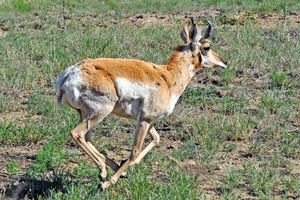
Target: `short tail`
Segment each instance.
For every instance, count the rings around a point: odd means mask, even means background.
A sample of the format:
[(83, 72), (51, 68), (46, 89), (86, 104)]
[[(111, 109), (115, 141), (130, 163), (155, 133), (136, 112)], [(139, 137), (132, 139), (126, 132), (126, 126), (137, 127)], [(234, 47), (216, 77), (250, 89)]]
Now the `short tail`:
[(62, 99), (65, 92), (62, 88), (62, 87), (64, 83), (67, 78), (66, 74), (64, 72), (64, 74), (60, 76), (58, 80), (57, 80), (55, 84), (55, 88), (57, 99), (58, 106), (59, 105), (63, 104), (62, 103)]
[[(55, 88), (57, 99), (58, 105), (61, 105), (63, 103), (62, 100), (65, 93), (64, 86), (64, 85), (68, 78), (72, 77), (76, 72), (76, 71), (80, 70), (79, 68), (82, 63), (83, 62), (80, 62), (76, 64), (67, 68), (64, 72), (59, 78), (56, 82), (55, 84)], [(74, 71), (75, 69), (75, 72)]]
[(57, 101), (58, 105), (61, 105), (62, 103), (62, 99), (64, 92), (61, 88), (57, 97)]

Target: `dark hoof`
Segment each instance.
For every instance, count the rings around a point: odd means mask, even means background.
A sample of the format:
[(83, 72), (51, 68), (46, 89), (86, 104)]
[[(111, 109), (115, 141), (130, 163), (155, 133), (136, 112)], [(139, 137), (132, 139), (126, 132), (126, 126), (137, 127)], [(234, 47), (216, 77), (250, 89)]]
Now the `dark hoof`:
[(126, 175), (121, 175), (120, 178), (129, 178), (129, 175), (125, 174)]
[[(124, 161), (123, 159), (120, 163), (120, 168), (127, 160), (126, 158)], [(126, 173), (125, 175), (121, 175), (120, 178), (128, 178), (129, 177)]]
[(101, 192), (105, 189), (103, 189), (103, 184), (102, 186), (103, 183), (100, 183), (98, 186), (98, 191)]
[(120, 168), (127, 160), (126, 158), (124, 161), (123, 159), (120, 163)]
[(106, 181), (106, 177), (104, 177), (99, 174), (99, 178), (102, 183)]

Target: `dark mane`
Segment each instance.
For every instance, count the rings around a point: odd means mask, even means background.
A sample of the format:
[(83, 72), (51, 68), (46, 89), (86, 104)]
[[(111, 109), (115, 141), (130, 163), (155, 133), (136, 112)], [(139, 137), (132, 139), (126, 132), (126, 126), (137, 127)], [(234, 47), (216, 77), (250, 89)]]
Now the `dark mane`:
[(181, 45), (176, 47), (175, 50), (176, 51), (182, 52), (186, 50), (188, 48), (186, 47), (190, 45), (188, 44), (186, 45)]
[(189, 50), (190, 44), (186, 44), (188, 45), (181, 45), (177, 47), (176, 48), (170, 57), (168, 64), (168, 70), (170, 70), (174, 64), (177, 64), (175, 63), (180, 62), (180, 59), (182, 55), (181, 53), (185, 51)]

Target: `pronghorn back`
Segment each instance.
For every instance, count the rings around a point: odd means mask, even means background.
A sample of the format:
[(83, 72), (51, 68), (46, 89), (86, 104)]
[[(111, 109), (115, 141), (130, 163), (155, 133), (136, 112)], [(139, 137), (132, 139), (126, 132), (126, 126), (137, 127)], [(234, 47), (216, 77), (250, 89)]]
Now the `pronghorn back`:
[[(108, 59), (100, 58), (98, 59), (86, 59), (76, 65), (69, 67), (56, 83), (56, 89), (59, 99), (58, 100), (75, 109), (88, 109), (83, 107), (85, 105), (96, 102), (100, 103), (111, 102), (115, 103), (115, 108), (111, 113), (126, 117), (135, 118), (137, 117), (138, 109), (142, 109), (144, 114), (148, 119), (157, 117), (167, 110), (169, 105), (168, 101), (171, 97), (170, 87), (174, 82), (174, 78), (161, 66), (151, 63), (147, 63), (139, 60), (123, 59)], [(151, 112), (153, 107), (158, 113)], [(92, 102), (88, 103), (91, 98)]]

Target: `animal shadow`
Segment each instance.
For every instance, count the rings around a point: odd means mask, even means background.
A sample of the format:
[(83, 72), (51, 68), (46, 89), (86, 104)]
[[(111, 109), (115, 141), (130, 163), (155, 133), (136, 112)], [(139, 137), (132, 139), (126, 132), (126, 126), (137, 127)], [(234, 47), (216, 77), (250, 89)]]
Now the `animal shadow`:
[(20, 179), (0, 190), (0, 199), (16, 200), (31, 199), (38, 199), (42, 197), (46, 198), (50, 196), (54, 193), (66, 193), (67, 189), (70, 184), (80, 184), (79, 181), (74, 180), (74, 177), (70, 173), (66, 172), (58, 172), (60, 173), (51, 172), (51, 173), (40, 178), (21, 177)]

